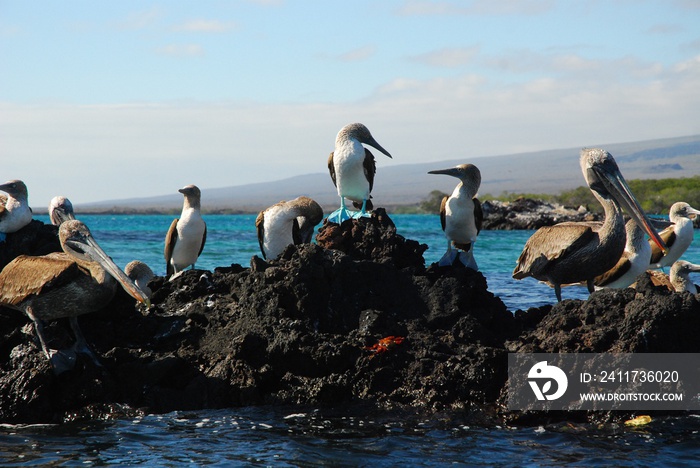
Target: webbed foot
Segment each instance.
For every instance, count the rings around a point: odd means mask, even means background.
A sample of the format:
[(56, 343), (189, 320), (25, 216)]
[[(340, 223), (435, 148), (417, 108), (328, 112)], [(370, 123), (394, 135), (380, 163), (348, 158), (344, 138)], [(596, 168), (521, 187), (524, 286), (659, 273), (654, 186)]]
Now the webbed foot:
[(72, 349), (64, 350), (55, 350), (51, 349), (47, 351), (48, 357), (54, 372), (57, 376), (74, 368), (77, 361), (77, 355)]
[(340, 224), (344, 221), (353, 218), (354, 213), (348, 210), (344, 206), (332, 212), (328, 217), (328, 221), (333, 223)]

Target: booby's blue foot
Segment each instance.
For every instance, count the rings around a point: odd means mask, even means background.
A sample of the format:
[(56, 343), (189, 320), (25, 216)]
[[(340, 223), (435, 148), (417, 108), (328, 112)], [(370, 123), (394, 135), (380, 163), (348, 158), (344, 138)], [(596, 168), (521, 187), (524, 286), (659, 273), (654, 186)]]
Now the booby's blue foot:
[(449, 249), (438, 262), (438, 266), (449, 266), (462, 265), (467, 268), (474, 269), (472, 270), (478, 271), (478, 266), (475, 260), (471, 251), (467, 252), (459, 250), (453, 249)]
[(458, 261), (466, 267), (474, 270), (478, 272), (478, 267), (473, 255), (472, 250), (468, 251), (470, 252), (459, 251), (457, 257)]
[(55, 375), (59, 375), (65, 372), (72, 370), (75, 366), (77, 358), (76, 353), (70, 349), (68, 350), (46, 350)]
[(350, 212), (353, 219), (359, 219), (364, 217), (368, 218), (371, 217), (371, 213), (370, 213), (362, 211), (358, 212)]
[(458, 256), (458, 252), (455, 250), (450, 249), (446, 251), (446, 252), (439, 261), (438, 264), (440, 266), (452, 266), (455, 262)]
[(362, 205), (361, 210), (362, 211), (354, 213), (352, 216), (355, 219), (359, 219), (363, 217), (371, 217), (371, 214), (366, 211), (366, 207), (367, 201), (365, 198)]
[(344, 207), (341, 207), (330, 214), (328, 217), (329, 222), (334, 222), (332, 223), (340, 224), (344, 221), (353, 218), (354, 213), (348, 210)]
[(3, 242), (5, 242), (6, 238), (6, 233), (0, 233), (0, 243)]

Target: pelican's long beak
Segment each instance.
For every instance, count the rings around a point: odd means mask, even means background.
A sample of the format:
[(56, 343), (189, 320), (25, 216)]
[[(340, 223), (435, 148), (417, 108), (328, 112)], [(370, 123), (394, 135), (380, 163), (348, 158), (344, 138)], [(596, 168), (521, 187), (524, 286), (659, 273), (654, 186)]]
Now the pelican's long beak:
[(608, 166), (591, 168), (597, 173), (601, 181), (612, 195), (635, 221), (647, 234), (656, 245), (663, 251), (664, 256), (669, 250), (634, 196), (616, 164), (613, 167)]
[(125, 291), (138, 301), (150, 308), (150, 301), (146, 294), (124, 273), (102, 249), (91, 235), (88, 235), (79, 239), (69, 239), (65, 242), (74, 250), (80, 251), (91, 259), (97, 262), (113, 277), (121, 284)]
[(453, 168), (438, 170), (433, 170), (428, 172), (428, 174), (433, 174), (448, 175), (459, 178), (460, 177), (460, 173), (458, 168), (455, 167)]

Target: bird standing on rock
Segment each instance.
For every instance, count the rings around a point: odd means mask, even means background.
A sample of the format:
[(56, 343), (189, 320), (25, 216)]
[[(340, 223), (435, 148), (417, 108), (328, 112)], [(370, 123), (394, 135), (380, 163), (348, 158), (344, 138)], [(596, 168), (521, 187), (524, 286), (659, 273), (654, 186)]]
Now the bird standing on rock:
[(695, 209), (685, 202), (677, 202), (672, 205), (669, 211), (669, 219), (672, 224), (659, 233), (660, 237), (668, 247), (668, 252), (664, 255), (660, 248), (650, 241), (652, 251), (650, 263), (650, 268), (656, 269), (671, 265), (683, 255), (692, 242), (694, 237), (694, 229), (692, 220), (700, 215), (700, 211)]
[[(366, 126), (360, 123), (355, 123), (344, 126), (337, 134), (334, 151), (329, 154), (328, 165), (330, 175), (341, 201), (341, 207), (330, 215), (327, 220), (339, 224), (346, 219), (368, 216), (367, 211), (372, 209), (370, 198), (370, 193), (373, 187), (376, 166), (374, 156), (363, 144), (370, 145), (383, 153), (391, 159), (391, 156), (374, 138)], [(352, 200), (355, 207), (362, 210), (358, 213), (353, 213), (346, 209), (345, 198)]]
[(481, 229), (483, 218), (483, 213), (480, 202), (476, 197), (481, 181), (481, 175), (479, 169), (471, 164), (464, 164), (448, 169), (429, 171), (429, 174), (440, 174), (449, 175), (460, 179), (460, 183), (456, 187), (451, 195), (443, 197), (440, 209), (440, 216), (442, 228), (448, 241), (447, 251), (439, 261), (440, 266), (453, 265), (457, 260), (467, 267), (479, 270), (473, 255), (473, 246)]
[(700, 265), (695, 264), (682, 260), (674, 262), (671, 268), (669, 277), (671, 283), (676, 291), (679, 292), (687, 291), (697, 295), (698, 290), (695, 284), (691, 281), (689, 276), (691, 272), (700, 272)]
[(50, 203), (48, 209), (50, 219), (53, 225), (60, 226), (64, 221), (76, 219), (74, 213), (72, 203), (66, 197), (60, 196), (55, 196)]
[(148, 284), (155, 276), (151, 268), (146, 264), (138, 260), (134, 260), (125, 265), (124, 272), (149, 299), (151, 298), (152, 292)]
[(30, 223), (33, 215), (28, 203), (28, 191), (24, 182), (20, 180), (12, 180), (0, 185), (0, 191), (6, 192), (8, 196), (0, 195), (0, 242), (4, 242), (7, 233), (13, 233), (21, 229)]
[(136, 300), (148, 304), (148, 298), (118, 267), (96, 242), (85, 224), (77, 220), (69, 220), (62, 223), (59, 229), (59, 238), (63, 252), (39, 256), (19, 255), (0, 272), (0, 304), (23, 312), (33, 321), (42, 349), (58, 373), (69, 370), (75, 362), (75, 357), (68, 353), (49, 349), (43, 333), (42, 321), (68, 317), (76, 340), (74, 351), (86, 354), (99, 364), (89, 349), (77, 323), (77, 316), (98, 310), (106, 305), (114, 297), (118, 283)]
[(315, 226), (323, 219), (323, 211), (319, 204), (310, 198), (302, 196), (293, 200), (280, 202), (260, 212), (257, 217), (255, 223), (261, 252), (264, 259), (273, 259), (280, 255), (284, 248), (291, 244), (307, 243), (311, 242)]
[(203, 220), (201, 214), (201, 191), (196, 185), (188, 185), (177, 191), (184, 195), (183, 209), (180, 217), (173, 220), (166, 235), (164, 252), (166, 263), (166, 278), (170, 278), (191, 265), (193, 268), (205, 245), (207, 232), (206, 224)]
[(593, 279), (614, 267), (623, 253), (626, 243), (625, 224), (622, 213), (621, 204), (625, 210), (662, 250), (666, 251), (666, 246), (637, 202), (611, 154), (601, 149), (582, 149), (580, 156), (580, 166), (588, 186), (593, 194), (603, 206), (605, 213), (604, 223), (568, 222), (540, 228), (527, 241), (513, 272), (513, 278), (520, 279), (531, 276), (554, 287), (557, 300), (561, 302), (561, 285), (586, 282), (590, 293), (594, 290)]

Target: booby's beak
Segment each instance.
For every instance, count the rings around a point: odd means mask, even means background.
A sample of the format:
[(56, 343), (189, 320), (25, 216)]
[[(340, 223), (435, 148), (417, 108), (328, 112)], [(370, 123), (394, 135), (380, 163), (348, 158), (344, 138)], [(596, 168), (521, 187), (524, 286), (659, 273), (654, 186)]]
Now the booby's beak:
[(150, 301), (146, 294), (124, 273), (102, 249), (88, 231), (88, 234), (69, 238), (64, 243), (73, 250), (97, 262), (113, 277), (121, 284), (125, 291), (138, 301), (150, 308)]
[(389, 152), (384, 149), (374, 138), (370, 136), (365, 143), (369, 145), (378, 150), (387, 156), (393, 159)]
[(438, 170), (429, 171), (428, 174), (433, 174), (448, 175), (459, 178), (461, 174), (458, 168), (455, 167), (453, 168)]
[(700, 210), (697, 210), (691, 207), (690, 206), (687, 210), (688, 215), (689, 213), (689, 218), (693, 220), (697, 218), (700, 214)]
[(688, 262), (687, 267), (690, 272), (700, 272), (700, 265), (696, 264), (689, 263)]
[(668, 249), (649, 219), (634, 196), (616, 164), (597, 165), (590, 169), (597, 175), (597, 179), (605, 186), (613, 197), (646, 233), (657, 246), (663, 251), (664, 255), (668, 252)]

